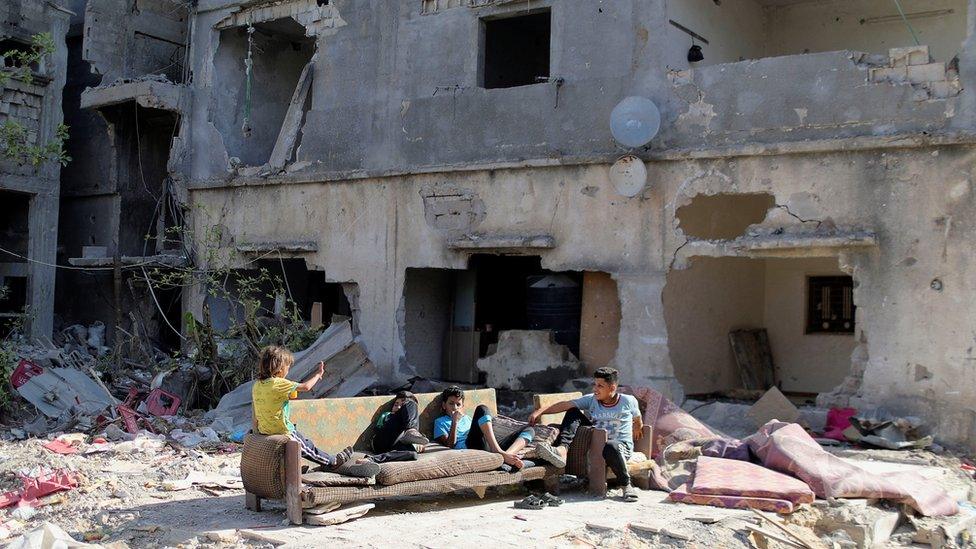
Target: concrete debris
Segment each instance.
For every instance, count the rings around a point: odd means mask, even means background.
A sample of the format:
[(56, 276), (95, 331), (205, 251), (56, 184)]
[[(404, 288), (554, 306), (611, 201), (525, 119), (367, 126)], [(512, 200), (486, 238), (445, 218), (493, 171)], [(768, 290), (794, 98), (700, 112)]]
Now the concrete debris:
[(906, 449), (920, 449), (929, 447), (934, 443), (933, 435), (922, 436), (921, 431), (924, 427), (923, 421), (917, 417), (896, 417), (881, 408), (867, 413), (861, 413), (850, 418), (851, 425), (858, 431), (857, 441), (867, 445), (895, 450)]
[(566, 346), (555, 343), (552, 332), (548, 330), (509, 330), (500, 332), (498, 344), (489, 349), (489, 354), (477, 362), (476, 367), (487, 375), (487, 386), (516, 390), (526, 390), (530, 389), (541, 392), (558, 392), (566, 382), (583, 374), (580, 362), (569, 350)]
[(749, 410), (747, 414), (757, 428), (772, 420), (777, 420), (789, 423), (796, 422), (800, 414), (797, 408), (778, 388), (774, 386), (767, 391)]
[(11, 542), (7, 547), (9, 549), (59, 549), (76, 548), (97, 547), (99, 546), (77, 541), (66, 532), (54, 523), (46, 521), (35, 529), (22, 535)]

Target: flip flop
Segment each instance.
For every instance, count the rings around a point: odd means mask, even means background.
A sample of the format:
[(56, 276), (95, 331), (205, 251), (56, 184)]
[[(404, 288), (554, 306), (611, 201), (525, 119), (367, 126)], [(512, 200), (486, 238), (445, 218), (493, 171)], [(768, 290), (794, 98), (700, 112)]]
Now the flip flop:
[(557, 507), (566, 502), (561, 498), (550, 493), (547, 492), (538, 497), (546, 504), (551, 507)]
[(529, 495), (514, 504), (515, 508), (531, 510), (540, 510), (545, 507), (546, 503), (541, 499), (534, 495)]

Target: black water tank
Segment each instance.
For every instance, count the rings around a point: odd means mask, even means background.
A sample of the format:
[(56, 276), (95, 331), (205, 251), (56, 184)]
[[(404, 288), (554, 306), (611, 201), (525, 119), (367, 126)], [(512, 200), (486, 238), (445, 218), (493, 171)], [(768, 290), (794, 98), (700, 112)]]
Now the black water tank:
[(567, 346), (575, 356), (579, 357), (579, 347), (581, 316), (581, 285), (568, 276), (558, 274), (527, 277), (526, 315), (529, 329), (536, 330), (553, 330), (556, 343)]

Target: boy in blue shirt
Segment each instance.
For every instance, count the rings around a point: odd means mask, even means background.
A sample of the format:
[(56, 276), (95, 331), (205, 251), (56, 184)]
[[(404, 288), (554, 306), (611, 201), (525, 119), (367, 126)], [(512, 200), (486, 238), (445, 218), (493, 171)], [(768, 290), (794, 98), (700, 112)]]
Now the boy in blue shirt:
[(502, 454), (504, 463), (516, 469), (521, 469), (524, 463), (519, 454), (534, 437), (534, 429), (526, 424), (525, 429), (517, 430), (499, 425), (498, 431), (494, 429), (490, 410), (484, 405), (476, 406), (473, 418), (464, 414), (464, 393), (459, 387), (453, 386), (444, 390), (441, 395), (441, 406), (445, 414), (435, 419), (433, 434), (436, 442), (453, 449), (477, 449)]
[(637, 491), (631, 486), (627, 462), (633, 452), (635, 440), (641, 440), (643, 425), (637, 399), (631, 395), (617, 393), (619, 372), (615, 369), (603, 367), (594, 372), (594, 391), (577, 399), (559, 402), (544, 409), (533, 411), (529, 418), (529, 425), (535, 425), (542, 415), (566, 412), (560, 428), (560, 434), (553, 446), (543, 443), (537, 445), (536, 451), (540, 457), (558, 466), (565, 466), (568, 450), (580, 425), (594, 426), (607, 431), (608, 438), (602, 453), (605, 460), (623, 486), (623, 499), (629, 502), (638, 501)]

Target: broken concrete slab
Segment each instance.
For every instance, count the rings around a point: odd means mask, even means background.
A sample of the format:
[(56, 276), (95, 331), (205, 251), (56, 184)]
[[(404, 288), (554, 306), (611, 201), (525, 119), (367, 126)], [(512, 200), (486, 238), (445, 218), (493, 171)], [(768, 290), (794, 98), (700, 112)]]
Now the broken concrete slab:
[(293, 95), (288, 107), (268, 163), (268, 168), (273, 174), (282, 170), (287, 162), (292, 156), (304, 116), (304, 109), (312, 84), (316, 57), (314, 54), (311, 60), (306, 64), (301, 73)]
[(757, 428), (772, 420), (777, 420), (789, 423), (796, 422), (799, 417), (799, 411), (795, 405), (776, 387), (772, 387), (750, 408), (747, 414)]
[(552, 331), (547, 330), (511, 330), (499, 332), (499, 340), (494, 352), (477, 361), (476, 367), (487, 375), (487, 383), (489, 387), (548, 392), (558, 392), (567, 381), (583, 374), (579, 360), (573, 355), (566, 346), (554, 343)]
[(127, 80), (114, 84), (85, 90), (81, 95), (81, 108), (99, 108), (134, 101), (141, 107), (165, 110), (181, 114), (185, 112), (189, 95), (185, 86), (155, 79), (143, 79), (141, 80)]
[(297, 240), (295, 241), (275, 241), (257, 242), (241, 243), (236, 246), (236, 250), (240, 253), (245, 254), (265, 254), (275, 252), (287, 253), (291, 254), (300, 253), (313, 253), (318, 252), (318, 242), (310, 240)]
[(481, 250), (488, 249), (550, 249), (555, 248), (556, 244), (554, 237), (550, 235), (534, 235), (528, 236), (506, 235), (493, 235), (471, 234), (449, 239), (447, 244), (448, 248), (456, 250), (473, 249)]

